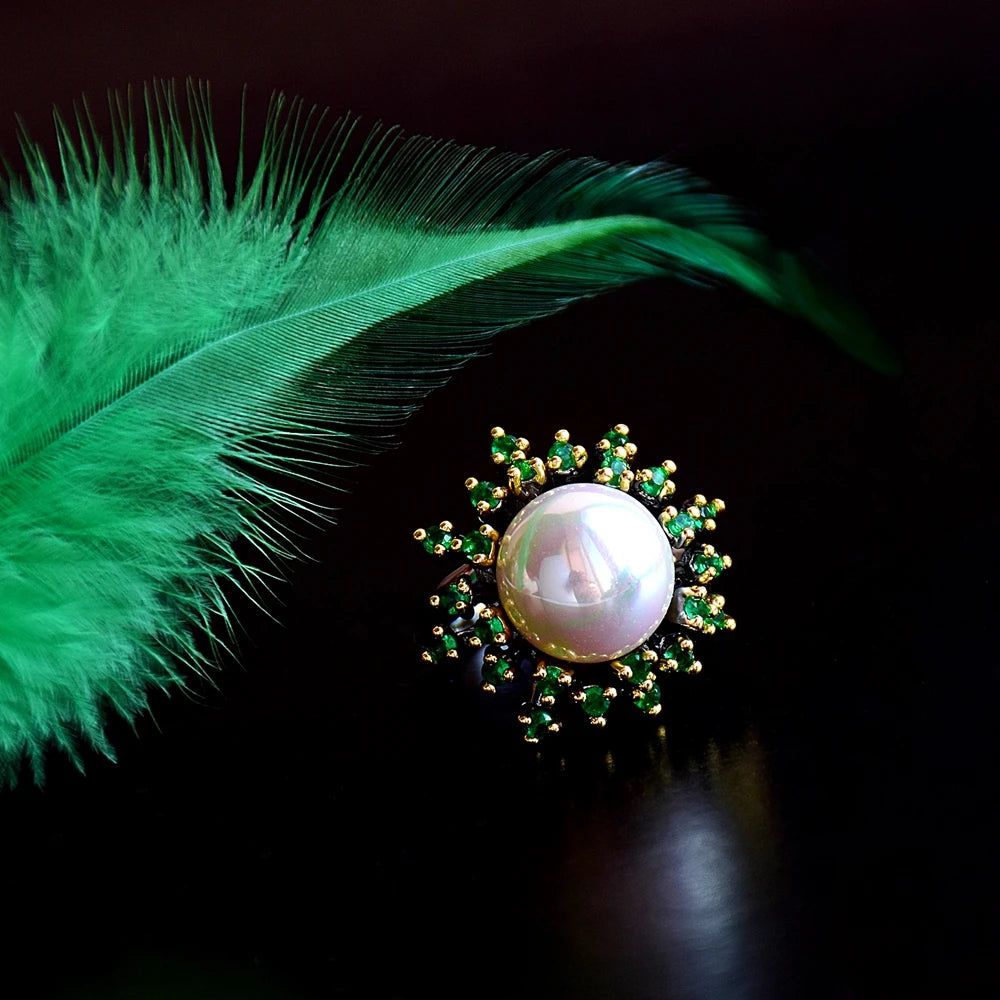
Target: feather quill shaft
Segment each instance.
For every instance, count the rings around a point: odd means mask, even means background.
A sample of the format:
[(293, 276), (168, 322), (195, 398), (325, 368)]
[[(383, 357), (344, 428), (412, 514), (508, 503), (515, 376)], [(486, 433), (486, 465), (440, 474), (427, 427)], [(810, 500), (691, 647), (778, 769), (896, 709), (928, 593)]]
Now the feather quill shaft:
[[(223, 580), (257, 595), (273, 563), (293, 555), (286, 519), (320, 513), (294, 493), (295, 478), (355, 462), (364, 435), (377, 440), (492, 334), (623, 283), (661, 275), (731, 282), (779, 308), (804, 316), (876, 368), (891, 364), (875, 334), (817, 289), (795, 262), (741, 222), (730, 204), (682, 172), (660, 164), (621, 166), (551, 155), (530, 159), (374, 129), (352, 159), (353, 121), (325, 125), (322, 115), (278, 98), (272, 103), (257, 164), (249, 170), (241, 147), (234, 188), (227, 192), (215, 144), (207, 90), (156, 85), (145, 90), (144, 129), (137, 125), (128, 98), (113, 97), (110, 149), (85, 109), (72, 126), (57, 118), (58, 172), (25, 135), (26, 182), (11, 174), (0, 213), (0, 775), (11, 781), (26, 756), (40, 780), (46, 747), (58, 744), (78, 763), (87, 744), (111, 756), (102, 724), (110, 710), (131, 718), (145, 707), (151, 686), (173, 687), (207, 668), (232, 626)], [(259, 551), (260, 566), (236, 554), (239, 537)]]

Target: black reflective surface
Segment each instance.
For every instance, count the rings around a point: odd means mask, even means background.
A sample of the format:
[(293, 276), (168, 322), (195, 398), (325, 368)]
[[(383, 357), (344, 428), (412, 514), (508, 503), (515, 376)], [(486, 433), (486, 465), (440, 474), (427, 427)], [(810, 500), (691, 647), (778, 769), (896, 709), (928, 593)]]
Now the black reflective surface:
[[(394, 453), (373, 460), (340, 503), (339, 527), (306, 540), (320, 562), (292, 568), (278, 625), (244, 605), (241, 660), (192, 697), (159, 698), (137, 732), (114, 726), (117, 766), (91, 757), (85, 779), (55, 760), (44, 792), (25, 786), (0, 797), (4, 997), (467, 997), (734, 998), (988, 995), (996, 984), (992, 752), (996, 698), (990, 551), (995, 532), (994, 495), (983, 483), (994, 457), (997, 334), (991, 225), (997, 158), (988, 140), (997, 92), (985, 41), (989, 19), (970, 8), (946, 21), (911, 5), (815, 5), (790, 13), (738, 5), (723, 15), (641, 5), (629, 16), (600, 4), (535, 14), (443, 4), (379, 14), (362, 5), (167, 12), (57, 14), (43, 6), (15, 16), (16, 58), (4, 69), (3, 121), (17, 108), (42, 132), (48, 102), (156, 72), (212, 76), (224, 121), (244, 78), (468, 140), (535, 150), (560, 144), (615, 160), (671, 154), (754, 206), (777, 237), (820, 258), (900, 348), (904, 371), (896, 381), (870, 374), (801, 325), (735, 294), (660, 284), (636, 287), (506, 335), (427, 404)], [(408, 537), (413, 527), (467, 512), (463, 479), (489, 470), (487, 429), (497, 423), (540, 442), (562, 425), (587, 442), (625, 419), (647, 458), (676, 460), (678, 488), (726, 498), (717, 539), (736, 564), (723, 589), (740, 627), (732, 638), (702, 646), (703, 675), (667, 686), (664, 713), (648, 726), (579, 734), (538, 753), (519, 744), (509, 706), (416, 665), (412, 644), (424, 593), (443, 573)]]

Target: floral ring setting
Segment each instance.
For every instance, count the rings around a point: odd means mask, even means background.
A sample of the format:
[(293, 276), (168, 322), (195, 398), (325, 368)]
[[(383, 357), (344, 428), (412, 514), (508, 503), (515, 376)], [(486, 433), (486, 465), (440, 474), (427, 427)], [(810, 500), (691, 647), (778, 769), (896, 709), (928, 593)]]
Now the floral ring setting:
[(462, 663), (461, 649), (481, 658), (482, 689), (491, 694), (520, 687), (526, 695), (517, 715), (526, 741), (533, 743), (577, 719), (600, 727), (627, 702), (638, 715), (655, 716), (661, 711), (665, 676), (701, 672), (694, 640), (736, 628), (713, 585), (733, 562), (703, 538), (714, 531), (726, 504), (699, 494), (675, 506), (674, 461), (641, 468), (628, 426), (618, 423), (597, 442), (593, 457), (564, 430), (557, 431), (544, 459), (531, 453), (529, 440), (492, 428), (491, 457), (505, 482), (466, 479), (465, 487), (480, 524), (460, 535), (450, 520), (412, 533), (429, 554), (459, 561), (430, 596), (429, 605), (436, 621), (420, 656), (430, 664)]

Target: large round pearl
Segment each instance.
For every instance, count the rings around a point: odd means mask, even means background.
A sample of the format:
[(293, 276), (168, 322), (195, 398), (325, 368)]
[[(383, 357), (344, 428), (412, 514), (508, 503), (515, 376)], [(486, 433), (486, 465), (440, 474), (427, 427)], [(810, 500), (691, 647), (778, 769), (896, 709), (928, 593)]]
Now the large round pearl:
[(610, 660), (634, 649), (650, 636), (666, 615), (674, 587), (674, 562), (667, 536), (654, 517), (634, 497), (605, 485), (586, 483), (553, 488), (531, 501), (515, 516), (500, 543), (496, 568), (499, 597), (514, 626), (535, 647), (559, 659), (582, 663)]

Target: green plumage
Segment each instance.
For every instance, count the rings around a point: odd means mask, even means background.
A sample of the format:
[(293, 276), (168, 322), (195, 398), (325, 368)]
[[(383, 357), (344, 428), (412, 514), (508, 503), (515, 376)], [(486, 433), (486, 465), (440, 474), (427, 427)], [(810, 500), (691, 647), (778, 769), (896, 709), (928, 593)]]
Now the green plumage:
[[(39, 777), (45, 748), (56, 742), (78, 762), (87, 743), (110, 755), (101, 722), (110, 709), (130, 718), (143, 709), (151, 686), (172, 687), (210, 664), (213, 643), (226, 642), (231, 623), (222, 580), (255, 594), (276, 565), (294, 553), (283, 524), (318, 511), (294, 495), (295, 480), (327, 465), (351, 466), (365, 437), (386, 432), (490, 334), (622, 283), (663, 274), (729, 280), (781, 308), (806, 315), (857, 354), (880, 364), (879, 344), (863, 328), (831, 311), (792, 260), (740, 223), (730, 205), (680, 172), (658, 164), (633, 167), (547, 156), (531, 160), (376, 129), (347, 161), (355, 127), (348, 120), (328, 128), (296, 104), (273, 103), (259, 159), (226, 188), (216, 152), (205, 91), (191, 87), (183, 110), (172, 88), (149, 88), (141, 125), (115, 100), (116, 127), (106, 148), (84, 115), (73, 127), (59, 122), (60, 169), (52, 171), (31, 141), (23, 140), (28, 182), (10, 181), (0, 216), (0, 771), (10, 780), (26, 755)], [(242, 536), (259, 555), (250, 563), (233, 549)]]

